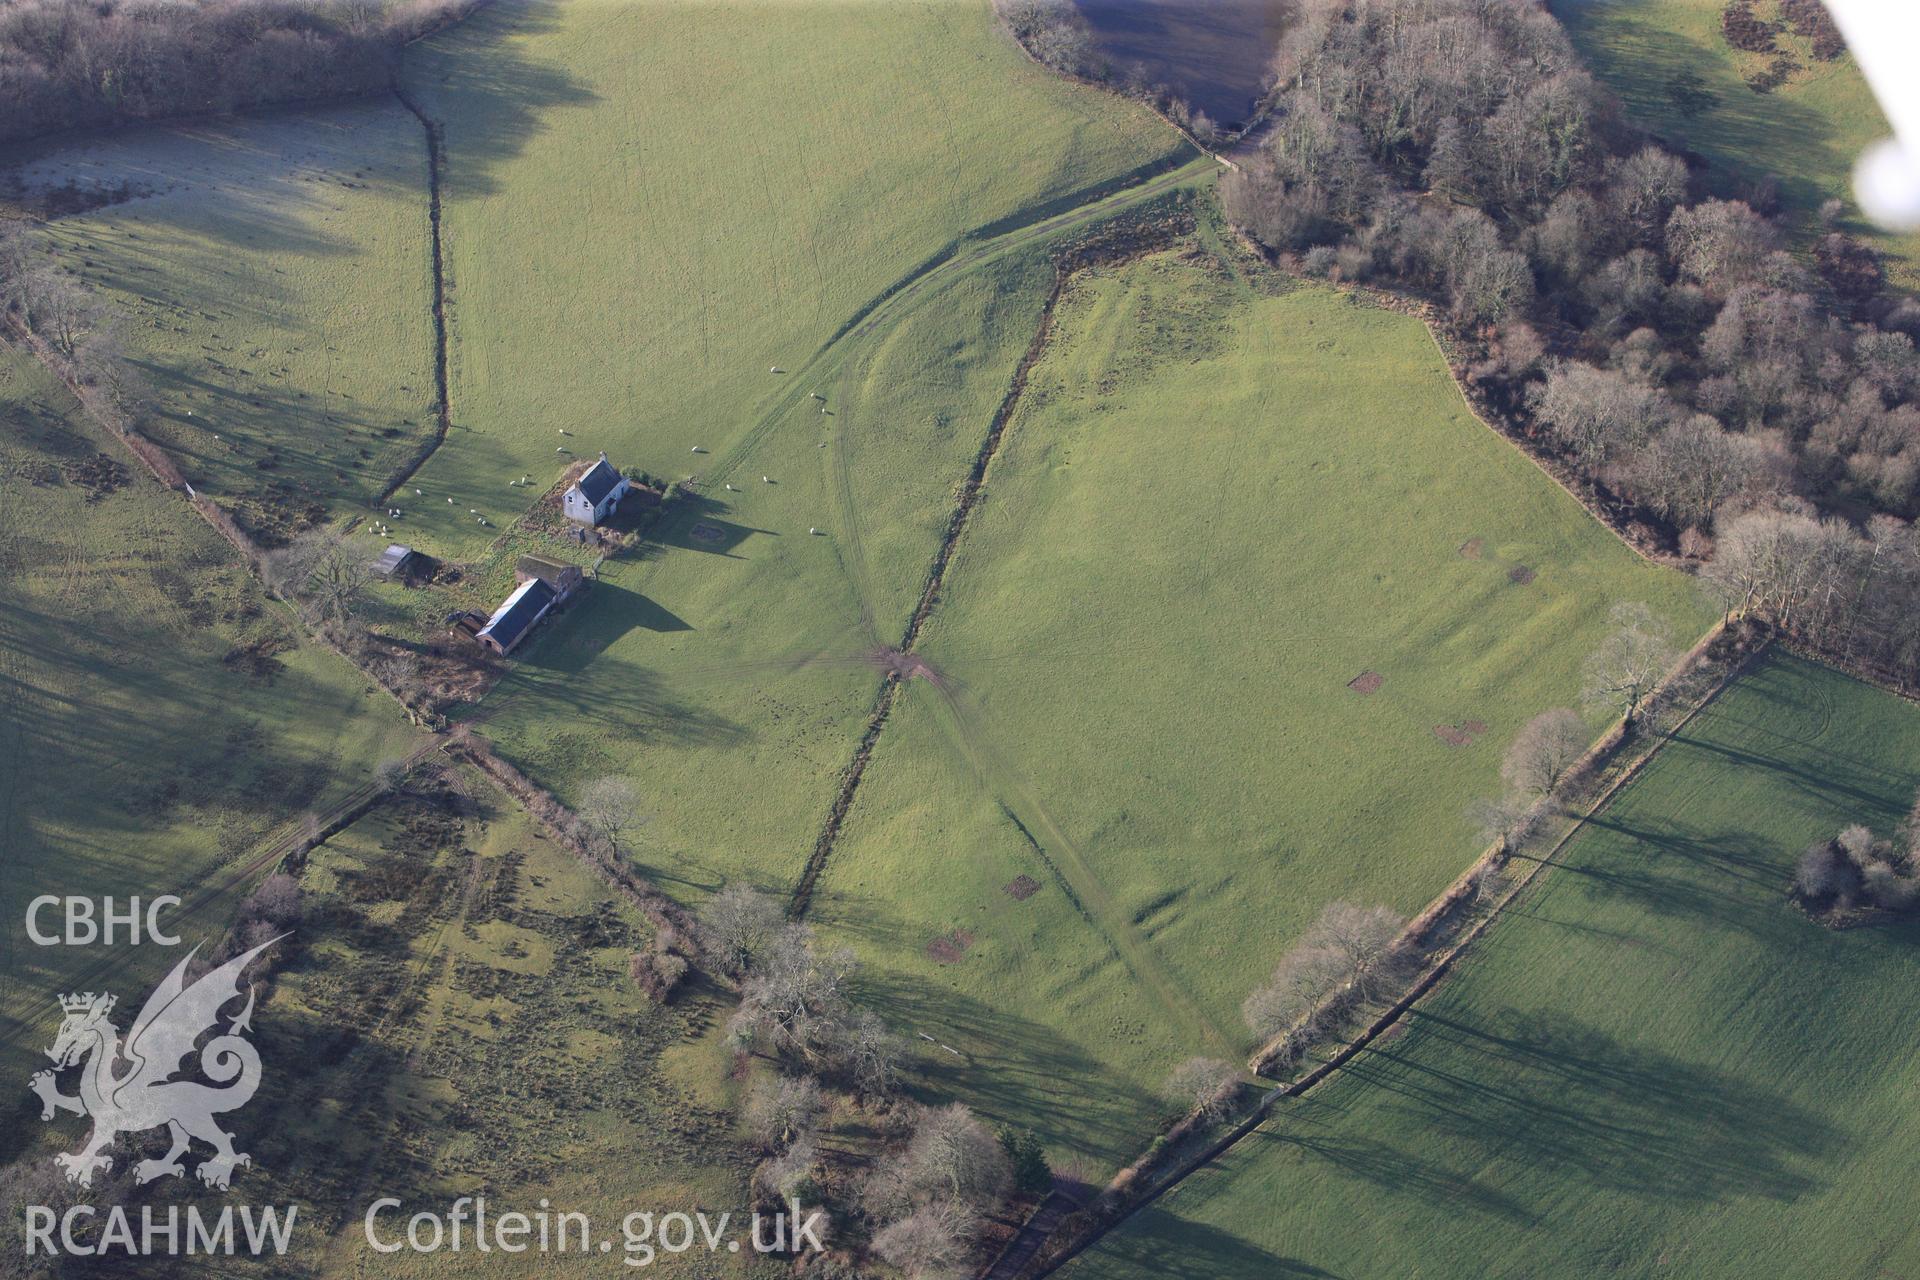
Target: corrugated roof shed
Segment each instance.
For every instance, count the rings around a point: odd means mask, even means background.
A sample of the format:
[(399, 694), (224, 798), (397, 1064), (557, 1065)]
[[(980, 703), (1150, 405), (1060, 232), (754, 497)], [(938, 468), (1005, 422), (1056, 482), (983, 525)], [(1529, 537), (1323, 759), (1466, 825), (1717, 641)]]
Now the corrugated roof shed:
[(492, 639), (503, 650), (510, 650), (551, 605), (556, 596), (553, 589), (540, 579), (532, 578), (520, 585), (493, 614), (478, 635)]
[(390, 544), (375, 563), (375, 568), (382, 576), (391, 577), (402, 569), (415, 554), (414, 550), (402, 544)]

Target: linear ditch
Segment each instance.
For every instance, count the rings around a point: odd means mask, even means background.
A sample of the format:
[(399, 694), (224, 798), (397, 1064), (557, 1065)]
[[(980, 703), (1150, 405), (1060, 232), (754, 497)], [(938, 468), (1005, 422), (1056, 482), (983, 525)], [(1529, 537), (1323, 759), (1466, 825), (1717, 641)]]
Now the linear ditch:
[(379, 502), (384, 505), (414, 477), (446, 440), (451, 428), (445, 271), (442, 218), (442, 174), (444, 166), (444, 141), (441, 126), (434, 122), (395, 79), (391, 87), (395, 97), (420, 123), (426, 136), (427, 150), (432, 297), (431, 310), (434, 333), (435, 431), (381, 493)]
[[(1031, 370), (1045, 351), (1052, 329), (1056, 307), (1071, 271), (1063, 266), (1056, 270), (1035, 334), (1016, 369), (970, 469), (931, 564), (918, 602), (906, 625), (897, 652), (911, 653), (922, 627), (935, 606), (955, 548), (982, 493), (985, 477), (1023, 393)], [(813, 891), (832, 853), (875, 746), (889, 716), (904, 676), (891, 670), (884, 677), (867, 724), (798, 883), (788, 910), (791, 918), (802, 918), (810, 907)]]

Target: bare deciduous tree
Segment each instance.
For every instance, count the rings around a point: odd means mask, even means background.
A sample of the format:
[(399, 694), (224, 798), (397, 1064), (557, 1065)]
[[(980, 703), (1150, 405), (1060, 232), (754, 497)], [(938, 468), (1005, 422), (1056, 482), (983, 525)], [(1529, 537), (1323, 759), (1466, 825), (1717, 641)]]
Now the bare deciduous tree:
[(582, 793), (577, 811), (592, 833), (595, 840), (610, 857), (618, 857), (622, 850), (621, 837), (647, 820), (641, 813), (638, 792), (631, 782), (617, 775), (608, 775), (589, 783)]
[(1362, 996), (1372, 997), (1391, 969), (1399, 936), (1406, 919), (1385, 906), (1362, 907), (1338, 900), (1324, 908), (1308, 936), (1318, 945), (1324, 945), (1340, 957), (1347, 982)]
[(1658, 688), (1661, 679), (1680, 656), (1668, 637), (1668, 631), (1645, 604), (1618, 604), (1612, 612), (1613, 630), (1586, 662), (1584, 670), (1584, 691), (1587, 702), (1619, 714), (1631, 728)]
[(930, 1203), (875, 1233), (872, 1246), (876, 1255), (914, 1280), (933, 1280), (961, 1274), (979, 1225), (978, 1214), (967, 1207), (949, 1202)]
[(1298, 1022), (1309, 1021), (1316, 1015), (1327, 997), (1345, 977), (1345, 966), (1340, 956), (1330, 948), (1303, 940), (1285, 953), (1268, 982), (1251, 994), (1243, 1004), (1242, 1013), (1247, 1026), (1262, 1038), (1270, 1037)]
[(737, 1039), (748, 1040), (764, 1034), (777, 1050), (797, 1052), (810, 1061), (831, 1045), (847, 1015), (846, 989), (858, 966), (852, 951), (846, 947), (816, 950), (810, 926), (790, 923), (777, 932), (755, 959), (738, 1009), (729, 1025)]
[(1632, 453), (1673, 420), (1678, 410), (1663, 392), (1639, 383), (1621, 373), (1575, 362), (1561, 362), (1552, 368), (1546, 381), (1532, 392), (1532, 409), (1563, 447), (1587, 466), (1596, 466), (1611, 459)]
[(1011, 1164), (1003, 1143), (962, 1103), (927, 1110), (918, 1121), (905, 1155), (905, 1171), (910, 1184), (929, 1199), (985, 1207), (995, 1205), (1006, 1193), (1011, 1177)]
[(1239, 1073), (1233, 1066), (1219, 1059), (1196, 1056), (1187, 1059), (1173, 1069), (1162, 1086), (1162, 1097), (1209, 1123), (1215, 1122), (1228, 1112), (1240, 1086)]
[(811, 1077), (785, 1075), (760, 1081), (750, 1095), (744, 1112), (746, 1120), (756, 1140), (768, 1151), (783, 1149), (814, 1130), (824, 1106), (824, 1099), (819, 1082)]
[(723, 967), (733, 973), (746, 969), (776, 935), (784, 923), (784, 912), (775, 899), (744, 884), (734, 883), (726, 886), (702, 907), (700, 914), (706, 944), (710, 952)]
[(1655, 436), (1635, 458), (1630, 472), (1633, 483), (1651, 507), (1683, 527), (1708, 528), (1723, 505), (1764, 485), (1770, 477), (1768, 451), (1761, 441), (1727, 432), (1711, 416), (1695, 415)]
[(1521, 796), (1509, 795), (1498, 798), (1485, 798), (1474, 801), (1467, 807), (1467, 818), (1474, 824), (1481, 838), (1490, 844), (1499, 844), (1505, 849), (1512, 849), (1525, 839), (1535, 822), (1535, 806)]
[(1723, 294), (1758, 277), (1768, 255), (1779, 246), (1779, 234), (1772, 224), (1743, 202), (1710, 200), (1674, 211), (1667, 222), (1666, 237), (1668, 250), (1683, 277)]
[(365, 555), (342, 536), (324, 527), (309, 531), (287, 547), (270, 555), (264, 571), (269, 586), (284, 596), (296, 601), (311, 618), (341, 627), (348, 625), (372, 576), (372, 568)]
[(884, 1020), (870, 1010), (855, 1010), (839, 1028), (835, 1052), (853, 1079), (856, 1088), (870, 1097), (883, 1098), (891, 1096), (898, 1087), (901, 1061), (905, 1053), (905, 1042), (887, 1027)]
[(1530, 800), (1546, 797), (1556, 790), (1570, 769), (1583, 755), (1592, 736), (1586, 724), (1575, 711), (1562, 708), (1541, 713), (1526, 724), (1510, 746), (1502, 766), (1502, 777), (1511, 793)]
[(1331, 995), (1345, 985), (1364, 997), (1371, 997), (1393, 969), (1404, 919), (1385, 906), (1364, 908), (1340, 901), (1328, 904), (1300, 940), (1283, 957), (1269, 981), (1247, 998), (1241, 1012), (1249, 1027), (1265, 1039), (1299, 1022), (1311, 1023)]

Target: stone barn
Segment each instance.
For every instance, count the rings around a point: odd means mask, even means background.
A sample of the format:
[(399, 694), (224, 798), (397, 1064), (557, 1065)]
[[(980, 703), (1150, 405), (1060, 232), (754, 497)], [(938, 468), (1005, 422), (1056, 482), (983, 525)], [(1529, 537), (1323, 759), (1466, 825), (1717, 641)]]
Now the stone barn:
[(556, 592), (538, 577), (524, 580), (492, 615), (475, 636), (478, 642), (502, 656), (510, 653), (551, 609), (557, 600)]

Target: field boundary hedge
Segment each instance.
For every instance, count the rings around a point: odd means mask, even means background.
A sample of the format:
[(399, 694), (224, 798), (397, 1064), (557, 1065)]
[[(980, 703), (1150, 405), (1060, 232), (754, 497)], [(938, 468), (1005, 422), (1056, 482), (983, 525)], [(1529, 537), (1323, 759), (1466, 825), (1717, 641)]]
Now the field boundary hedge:
[[(494, 751), (492, 743), (466, 725), (454, 730), (444, 747), (448, 753), (469, 762), (541, 824), (556, 841), (571, 852), (606, 885), (644, 913), (657, 928), (672, 931), (691, 941), (702, 936), (697, 918), (647, 878), (617, 863), (584, 838), (584, 822), (556, 797)], [(714, 973), (715, 980), (725, 986), (733, 986), (725, 975)]]
[(435, 432), (419, 446), (412, 458), (402, 466), (379, 496), (379, 504), (383, 506), (431, 459), (445, 441), (451, 429), (448, 324), (447, 320), (442, 188), (445, 157), (443, 128), (404, 90), (397, 74), (390, 85), (395, 98), (422, 125), (426, 147), (431, 280), (431, 319), (434, 336)]

